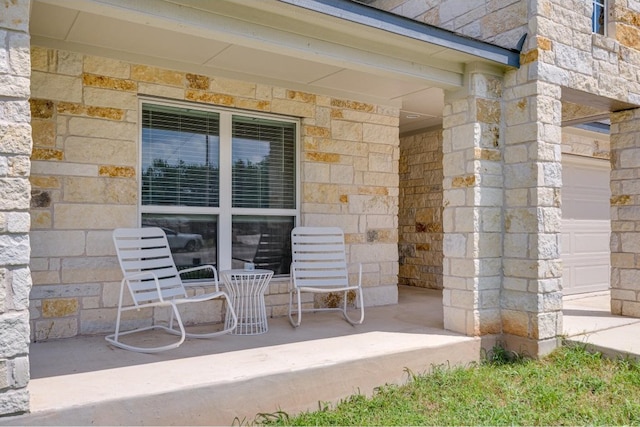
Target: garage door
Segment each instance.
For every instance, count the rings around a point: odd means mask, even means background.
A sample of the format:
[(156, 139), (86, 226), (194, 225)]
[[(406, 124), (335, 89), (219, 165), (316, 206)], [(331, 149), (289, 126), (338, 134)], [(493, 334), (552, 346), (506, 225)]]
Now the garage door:
[(562, 254), (564, 270), (563, 277), (564, 295), (599, 291), (609, 289), (610, 269), (610, 251), (609, 247), (610, 229), (610, 186), (610, 165), (608, 160), (595, 159), (563, 154), (562, 221)]

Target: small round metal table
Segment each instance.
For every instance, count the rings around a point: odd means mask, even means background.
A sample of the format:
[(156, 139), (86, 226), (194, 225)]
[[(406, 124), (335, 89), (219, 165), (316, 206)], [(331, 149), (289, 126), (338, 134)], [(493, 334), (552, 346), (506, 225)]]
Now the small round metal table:
[[(230, 333), (238, 335), (256, 335), (268, 332), (267, 316), (264, 295), (266, 290), (273, 275), (273, 271), (260, 269), (256, 270), (249, 270), (235, 269), (221, 271), (220, 275), (226, 288), (230, 301), (236, 313), (238, 320), (237, 327)], [(227, 316), (225, 322), (225, 327), (230, 327), (227, 323), (232, 320)]]

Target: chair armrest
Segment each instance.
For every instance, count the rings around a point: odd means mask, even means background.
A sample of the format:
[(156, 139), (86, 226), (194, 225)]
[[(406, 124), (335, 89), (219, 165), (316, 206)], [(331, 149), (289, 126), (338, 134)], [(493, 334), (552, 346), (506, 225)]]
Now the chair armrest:
[[(180, 276), (185, 273), (188, 273), (196, 271), (205, 270), (211, 270), (213, 274), (213, 280), (216, 291), (220, 290), (219, 289), (219, 284), (217, 272), (216, 268), (212, 265), (206, 264), (208, 265), (202, 265), (194, 267), (184, 269), (179, 271)], [(199, 282), (196, 284), (194, 283), (193, 285), (189, 284), (184, 284), (185, 287), (203, 286), (203, 282)], [(211, 282), (208, 278), (206, 282)]]
[(124, 276), (122, 280), (122, 284), (126, 283), (135, 306), (138, 307), (138, 303), (135, 297), (133, 289), (131, 289), (130, 281), (134, 279), (142, 279), (146, 277), (154, 280), (155, 285), (159, 300), (162, 302), (164, 302), (161, 291), (159, 281), (157, 276), (154, 272), (148, 271), (144, 271), (142, 272), (132, 273)]

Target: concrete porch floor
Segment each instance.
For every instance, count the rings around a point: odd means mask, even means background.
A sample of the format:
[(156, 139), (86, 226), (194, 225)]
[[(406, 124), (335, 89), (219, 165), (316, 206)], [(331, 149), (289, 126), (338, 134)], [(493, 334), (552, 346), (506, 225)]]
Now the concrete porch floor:
[[(403, 383), (409, 378), (406, 370), (416, 373), (427, 372), (435, 365), (463, 365), (480, 360), (481, 340), (443, 330), (441, 292), (400, 286), (398, 305), (366, 309), (365, 324), (355, 327), (348, 325), (338, 313), (305, 314), (301, 328), (292, 329), (287, 318), (269, 319), (269, 333), (255, 336), (238, 336), (228, 335), (206, 340), (188, 340), (177, 349), (157, 354), (134, 353), (109, 346), (102, 336), (82, 337), (31, 344), (30, 351), (31, 373), (31, 414), (0, 419), (0, 425), (225, 425), (252, 422), (256, 414), (281, 410), (291, 414), (308, 409), (316, 409), (319, 402), (335, 402), (354, 393), (370, 394), (375, 387), (387, 383)], [(640, 328), (639, 319), (622, 318), (608, 314), (608, 293), (590, 296), (568, 297), (565, 303), (565, 334), (575, 341), (589, 341), (603, 331), (604, 338), (617, 328)]]
[(354, 327), (345, 322), (339, 313), (304, 314), (302, 325), (294, 330), (286, 317), (269, 319), (269, 331), (263, 335), (249, 336), (226, 335), (206, 340), (187, 339), (179, 348), (156, 354), (141, 354), (111, 347), (102, 336), (80, 337), (32, 344), (30, 348), (31, 380), (28, 387), (31, 398), (31, 414), (0, 419), (0, 425), (227, 425), (237, 422), (252, 422), (257, 413), (282, 410), (289, 413), (318, 408), (318, 402), (334, 402), (355, 393), (370, 394), (374, 388), (385, 383), (399, 383), (407, 381), (406, 369), (416, 373), (428, 371), (433, 365), (447, 364), (456, 365), (478, 361), (480, 353), (480, 340), (443, 330), (441, 291), (401, 287), (398, 305), (369, 308), (365, 311), (365, 324)]

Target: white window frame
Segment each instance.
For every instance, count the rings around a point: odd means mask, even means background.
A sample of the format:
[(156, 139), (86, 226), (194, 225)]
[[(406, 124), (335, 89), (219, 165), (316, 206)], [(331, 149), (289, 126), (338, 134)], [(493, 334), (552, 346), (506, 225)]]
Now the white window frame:
[[(591, 18), (592, 34), (600, 34), (605, 36), (607, 35), (608, 17), (608, 9), (607, 0), (592, 0), (592, 9)], [(596, 21), (597, 17), (595, 15), (595, 11), (597, 6), (602, 7), (604, 20), (602, 24), (602, 33), (598, 32), (599, 26), (596, 25)]]
[[(250, 111), (178, 101), (173, 101), (148, 97), (138, 97), (138, 169), (137, 173), (138, 195), (138, 208), (137, 219), (138, 227), (142, 227), (142, 214), (148, 213), (167, 214), (216, 215), (218, 219), (218, 232), (217, 253), (218, 271), (231, 269), (232, 219), (233, 215), (278, 216), (288, 216), (294, 218), (294, 226), (299, 225), (301, 200), (300, 141), (300, 119), (292, 117), (260, 113)], [(220, 191), (219, 207), (158, 206), (142, 205), (142, 116), (143, 104), (149, 104), (160, 105), (218, 113), (220, 120), (220, 164), (219, 174)], [(295, 143), (295, 209), (232, 208), (232, 152), (231, 148), (232, 136), (232, 119), (233, 115), (238, 116), (262, 118), (296, 124)]]

